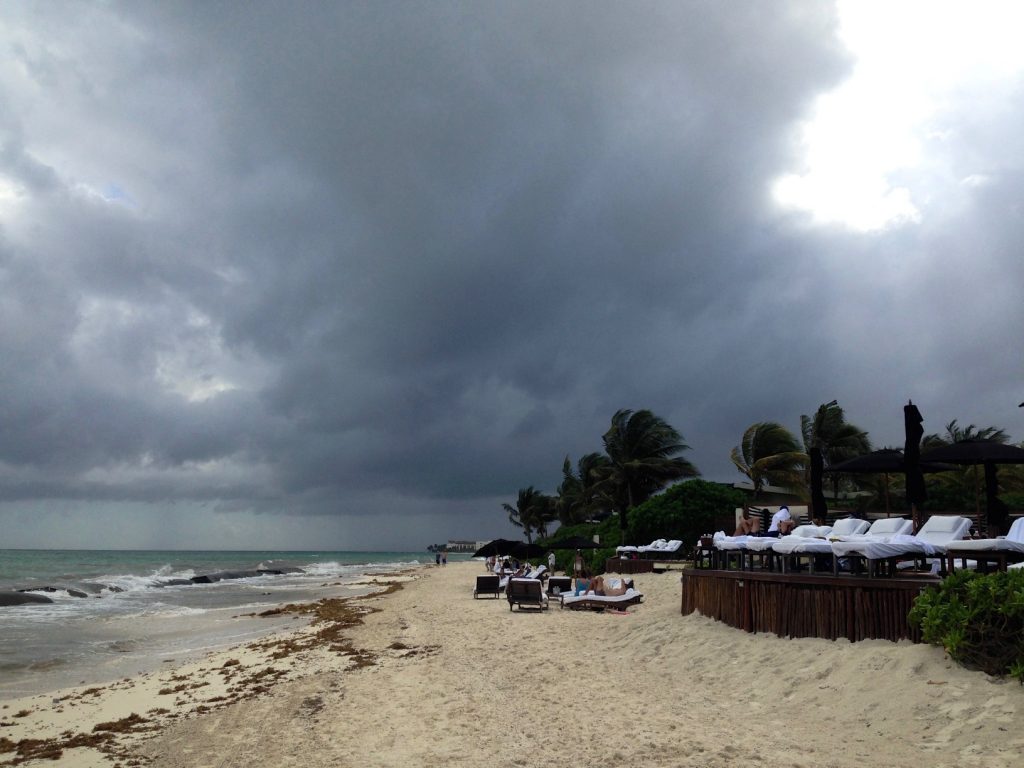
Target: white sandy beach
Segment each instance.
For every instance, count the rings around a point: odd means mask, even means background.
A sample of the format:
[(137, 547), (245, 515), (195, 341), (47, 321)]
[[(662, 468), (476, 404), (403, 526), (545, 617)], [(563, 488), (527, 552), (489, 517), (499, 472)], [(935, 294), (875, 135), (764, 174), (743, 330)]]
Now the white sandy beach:
[[(933, 647), (875, 641), (852, 643), (749, 635), (698, 616), (681, 616), (678, 575), (641, 575), (636, 583), (647, 599), (624, 615), (559, 610), (510, 612), (505, 600), (471, 599), (472, 585), (482, 566), (474, 562), (422, 569), (397, 592), (351, 603), (358, 613), (373, 608), (360, 625), (319, 624), (175, 668), (102, 687), (5, 702), (0, 723), (0, 766), (18, 757), (12, 748), (26, 739), (63, 741), (60, 758), (45, 765), (149, 765), (173, 767), (330, 766), (734, 766), (1011, 766), (1024, 751), (1024, 687), (959, 668)], [(99, 737), (100, 745), (72, 746)], [(93, 731), (100, 722), (115, 731)]]

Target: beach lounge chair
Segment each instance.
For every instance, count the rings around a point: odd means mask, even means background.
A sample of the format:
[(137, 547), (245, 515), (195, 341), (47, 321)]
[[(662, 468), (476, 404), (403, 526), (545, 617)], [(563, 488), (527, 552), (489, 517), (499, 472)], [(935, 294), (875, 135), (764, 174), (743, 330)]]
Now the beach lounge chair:
[(496, 598), (500, 596), (500, 580), (499, 576), (492, 574), (486, 575), (478, 575), (476, 578), (476, 584), (473, 594), (474, 599), (478, 598), (481, 594), (492, 594)]
[(732, 536), (726, 536), (723, 531), (718, 531), (713, 536), (712, 545), (717, 554), (715, 558), (715, 566), (728, 570), (735, 556), (740, 570), (744, 569), (744, 551), (748, 541), (761, 537), (748, 535)]
[(643, 601), (643, 595), (631, 585), (623, 595), (604, 596), (587, 593), (579, 595), (563, 594), (560, 602), (563, 609), (567, 608), (573, 610), (590, 610), (623, 609), (628, 606), (638, 604)]
[(547, 580), (546, 591), (549, 596), (556, 595), (560, 595), (563, 593), (571, 593), (573, 589), (572, 584), (572, 577), (568, 576), (552, 576)]
[(524, 578), (544, 580), (548, 579), (547, 569), (546, 565), (540, 565), (533, 570), (526, 573)]
[(509, 603), (510, 612), (517, 604), (521, 609), (525, 606), (532, 606), (544, 611), (548, 606), (548, 599), (543, 590), (542, 582), (538, 579), (511, 578), (506, 587), (506, 597)]
[(650, 544), (638, 546), (628, 545), (617, 546), (616, 551), (618, 555), (629, 554), (636, 554), (641, 556), (654, 558), (659, 557), (663, 557), (667, 558), (678, 553), (682, 546), (682, 540), (673, 540), (657, 539)]
[(994, 563), (997, 570), (1006, 570), (1009, 563), (1024, 561), (1024, 516), (1014, 522), (1005, 538), (969, 540), (957, 541), (950, 544), (946, 550), (948, 572), (954, 572), (955, 560), (960, 559), (962, 569), (970, 566), (971, 562), (980, 572), (987, 572), (989, 563)]
[(808, 558), (811, 573), (815, 571), (816, 560), (820, 558), (832, 559), (832, 548), (829, 538), (864, 534), (870, 527), (868, 521), (854, 518), (846, 518), (836, 521), (834, 526), (824, 531), (814, 526), (799, 526), (789, 535), (773, 540), (772, 550), (783, 558), (783, 570), (787, 571), (791, 563), (798, 565), (804, 557)]
[[(774, 547), (783, 537), (752, 536), (743, 545), (741, 556), (745, 559), (740, 565), (745, 569), (749, 566), (752, 571), (755, 558), (760, 558), (760, 564), (763, 569), (766, 565), (771, 570), (775, 569), (777, 552)], [(800, 539), (822, 539), (830, 533), (832, 529), (830, 526), (818, 526), (803, 524), (795, 527), (789, 536), (794, 536)]]
[(890, 575), (894, 574), (899, 562), (909, 560), (922, 561), (929, 557), (944, 557), (947, 546), (962, 538), (970, 530), (971, 520), (965, 517), (933, 515), (922, 527), (916, 535), (899, 534), (884, 536), (854, 536), (832, 541), (833, 557), (861, 558), (867, 561), (869, 577), (874, 575), (882, 563), (888, 563)]

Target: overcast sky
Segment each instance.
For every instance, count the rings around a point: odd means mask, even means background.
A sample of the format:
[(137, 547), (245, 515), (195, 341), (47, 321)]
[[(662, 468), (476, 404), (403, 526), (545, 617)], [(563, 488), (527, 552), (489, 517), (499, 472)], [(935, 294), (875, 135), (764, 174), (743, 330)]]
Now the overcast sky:
[(431, 542), (509, 534), (501, 506), (526, 485), (554, 491), (564, 458), (596, 450), (615, 410), (649, 408), (683, 432), (690, 459), (708, 480), (739, 481), (728, 455), (750, 423), (773, 419), (799, 433), (800, 416), (835, 398), (878, 447), (903, 443), (902, 406), (911, 397), (934, 433), (951, 420), (999, 427), (1024, 440), (1024, 252), (1024, 53), (1020, 4), (757, 2), (462, 2), (188, 3), (160, 2), (6, 2), (0, 13), (0, 547), (421, 549)]

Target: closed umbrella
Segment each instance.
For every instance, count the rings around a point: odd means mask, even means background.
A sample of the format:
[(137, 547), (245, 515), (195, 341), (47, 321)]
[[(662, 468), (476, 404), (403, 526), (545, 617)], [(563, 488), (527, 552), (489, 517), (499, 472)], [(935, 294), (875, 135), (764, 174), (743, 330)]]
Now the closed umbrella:
[(927, 497), (922, 470), (920, 464), (920, 441), (924, 433), (923, 426), (923, 418), (918, 408), (909, 400), (908, 405), (904, 406), (905, 435), (904, 460), (904, 468), (907, 500), (910, 505), (914, 528), (916, 532), (920, 527), (920, 517), (918, 509)]
[(811, 504), (812, 520), (825, 520), (828, 509), (823, 490), (824, 458), (820, 447), (816, 446), (811, 449), (810, 455), (811, 461)]

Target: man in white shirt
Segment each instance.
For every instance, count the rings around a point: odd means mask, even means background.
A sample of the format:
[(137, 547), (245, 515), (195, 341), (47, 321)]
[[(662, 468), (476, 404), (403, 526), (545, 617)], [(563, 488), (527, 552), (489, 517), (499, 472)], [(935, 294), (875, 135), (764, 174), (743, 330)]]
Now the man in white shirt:
[(795, 522), (793, 519), (787, 506), (783, 505), (772, 517), (768, 531), (766, 535), (770, 537), (778, 537), (789, 534), (795, 526)]

